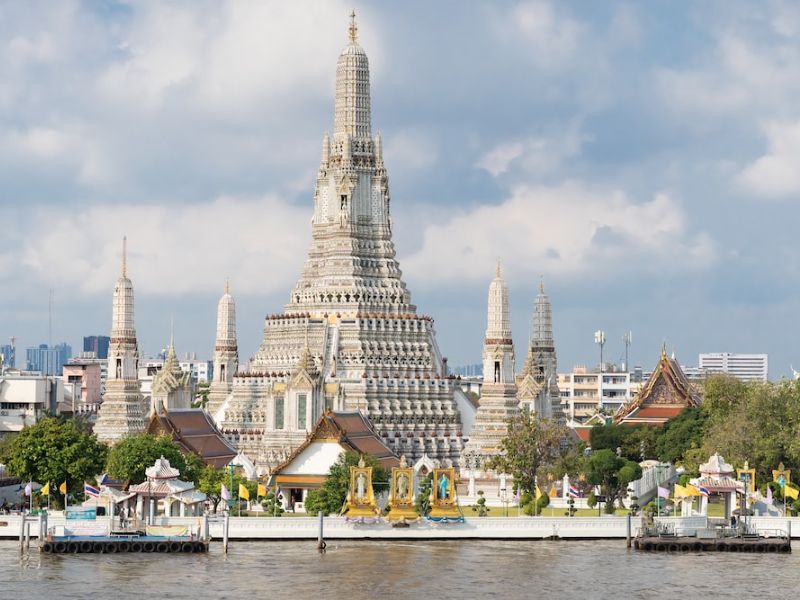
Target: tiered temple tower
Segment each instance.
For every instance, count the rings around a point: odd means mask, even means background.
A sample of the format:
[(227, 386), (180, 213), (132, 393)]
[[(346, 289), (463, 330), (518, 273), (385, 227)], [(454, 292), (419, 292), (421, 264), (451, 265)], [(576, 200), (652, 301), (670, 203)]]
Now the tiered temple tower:
[(544, 417), (563, 418), (560, 395), (557, 383), (557, 361), (552, 326), (552, 310), (550, 301), (544, 290), (544, 284), (540, 281), (539, 292), (535, 300), (530, 333), (530, 340), (526, 359), (518, 381), (520, 405)]
[(498, 263), (496, 276), (489, 287), (487, 325), (483, 353), (483, 382), (475, 421), (464, 449), (462, 466), (476, 469), (482, 467), (487, 459), (500, 453), (500, 445), (507, 432), (507, 420), (518, 413), (517, 387), (515, 381), (515, 359), (510, 318), (508, 290)]
[(283, 313), (266, 316), (263, 341), (247, 372), (234, 378), (233, 391), (218, 413), (220, 427), (237, 447), (255, 461), (260, 472), (266, 472), (301, 442), (326, 409), (363, 411), (389, 446), (413, 461), (425, 454), (446, 465), (458, 462), (462, 446), (461, 410), (475, 411), (454, 379), (447, 377), (436, 341), (432, 318), (418, 314), (402, 278), (391, 236), (390, 197), (380, 135), (372, 136), (368, 56), (357, 42), (357, 28), (353, 14), (347, 43), (337, 62), (333, 137), (324, 136), (314, 198), (311, 243), (307, 260)]
[(143, 403), (138, 376), (138, 366), (139, 354), (134, 322), (134, 296), (132, 283), (127, 274), (126, 238), (123, 238), (122, 271), (115, 287), (113, 299), (111, 337), (109, 346), (106, 389), (94, 429), (99, 440), (113, 443), (125, 436), (142, 432), (145, 426), (142, 413)]
[(218, 303), (216, 336), (213, 365), (213, 380), (210, 386), (207, 409), (212, 416), (216, 415), (232, 390), (234, 377), (237, 372), (239, 363), (236, 324), (235, 302), (230, 292), (230, 285), (226, 282), (224, 293)]

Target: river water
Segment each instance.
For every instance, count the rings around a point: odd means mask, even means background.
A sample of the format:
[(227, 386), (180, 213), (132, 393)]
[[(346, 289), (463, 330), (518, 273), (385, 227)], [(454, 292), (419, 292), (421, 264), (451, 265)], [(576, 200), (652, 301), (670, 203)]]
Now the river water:
[(51, 599), (91, 598), (119, 600), (130, 598), (297, 599), (408, 599), (419, 600), (503, 598), (570, 599), (619, 598), (795, 598), (800, 555), (740, 554), (644, 554), (626, 550), (624, 540), (612, 541), (578, 541), (330, 542), (325, 554), (318, 553), (315, 542), (232, 542), (227, 557), (221, 553), (221, 543), (213, 543), (210, 554), (42, 555), (36, 549), (21, 557), (15, 541), (0, 541), (0, 599), (34, 598)]

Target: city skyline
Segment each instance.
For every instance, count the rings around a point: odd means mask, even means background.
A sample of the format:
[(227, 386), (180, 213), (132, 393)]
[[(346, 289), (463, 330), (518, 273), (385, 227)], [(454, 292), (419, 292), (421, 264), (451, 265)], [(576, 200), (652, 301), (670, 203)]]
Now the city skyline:
[[(656, 15), (622, 3), (590, 8), (574, 3), (481, 4), (475, 14), (459, 14), (453, 2), (414, 10), (356, 5), (363, 44), (370, 55), (376, 80), (373, 105), (384, 135), (399, 259), (415, 303), (435, 319), (441, 349), (452, 365), (478, 363), (485, 324), (485, 292), (499, 255), (507, 275), (519, 369), (540, 275), (553, 304), (554, 336), (562, 371), (599, 359), (591, 337), (597, 328), (607, 332), (606, 360), (619, 360), (624, 332), (634, 331), (631, 363), (651, 368), (664, 341), (688, 365), (702, 352), (768, 352), (774, 379), (789, 374), (795, 351), (789, 326), (798, 306), (797, 263), (790, 210), (800, 186), (786, 170), (800, 122), (792, 97), (791, 58), (800, 16), (779, 2), (755, 16), (737, 3), (715, 22), (713, 5)], [(253, 355), (261, 338), (264, 314), (278, 313), (301, 269), (308, 243), (319, 132), (333, 127), (326, 107), (333, 96), (332, 61), (350, 5), (326, 2), (310, 15), (289, 6), (278, 13), (253, 5), (133, 7), (111, 4), (100, 13), (78, 4), (73, 11), (14, 7), (20, 31), (0, 51), (7, 90), (0, 108), (10, 119), (3, 175), (10, 182), (0, 208), (15, 226), (0, 242), (0, 282), (11, 291), (0, 317), (0, 336), (17, 336), (18, 350), (47, 340), (47, 288), (56, 288), (53, 339), (77, 344), (82, 335), (108, 334), (121, 235), (130, 239), (130, 274), (137, 296), (137, 328), (143, 353), (153, 355), (168, 344), (170, 317), (174, 314), (177, 351), (212, 355), (216, 305), (227, 276), (236, 299), (242, 360)], [(66, 62), (87, 90), (71, 88), (57, 73)], [(771, 78), (771, 98), (758, 95), (762, 79)], [(202, 26), (198, 17), (211, 9), (218, 19)], [(681, 26), (691, 31), (691, 44), (667, 43), (681, 40)], [(304, 57), (289, 69), (283, 53)], [(96, 50), (98, 59), (84, 67), (77, 64)], [(174, 33), (167, 42), (158, 35), (160, 25)], [(89, 111), (78, 104), (96, 92)]]

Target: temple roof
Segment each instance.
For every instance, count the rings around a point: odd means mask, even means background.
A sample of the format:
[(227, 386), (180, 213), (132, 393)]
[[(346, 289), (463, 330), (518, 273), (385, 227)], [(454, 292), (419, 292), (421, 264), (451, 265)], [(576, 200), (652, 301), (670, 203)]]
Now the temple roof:
[(308, 435), (304, 443), (299, 446), (281, 463), (272, 472), (273, 476), (280, 474), (286, 468), (313, 442), (335, 442), (341, 445), (344, 450), (374, 456), (382, 467), (389, 468), (399, 466), (399, 460), (392, 450), (385, 444), (374, 430), (370, 422), (360, 411), (348, 412), (333, 412), (329, 411), (320, 418), (313, 429)]
[(179, 470), (171, 467), (169, 460), (162, 455), (159, 459), (156, 460), (153, 466), (146, 468), (145, 473), (148, 478), (153, 479), (176, 479), (180, 474)]
[(724, 460), (724, 458), (718, 453), (714, 453), (706, 463), (700, 465), (699, 470), (702, 477), (709, 476), (717, 476), (724, 475), (731, 476), (734, 472), (734, 468)]
[(152, 416), (147, 428), (147, 432), (156, 435), (168, 435), (185, 452), (191, 452), (197, 455), (207, 464), (220, 468), (230, 463), (236, 456), (237, 452), (226, 440), (217, 428), (208, 413), (201, 409), (170, 409), (162, 408), (159, 413)]
[(700, 398), (689, 382), (676, 359), (667, 355), (663, 347), (660, 359), (650, 378), (639, 393), (629, 402), (621, 407), (613, 420), (617, 423), (633, 424), (644, 423), (662, 425), (669, 419), (678, 415), (687, 408), (700, 406)]

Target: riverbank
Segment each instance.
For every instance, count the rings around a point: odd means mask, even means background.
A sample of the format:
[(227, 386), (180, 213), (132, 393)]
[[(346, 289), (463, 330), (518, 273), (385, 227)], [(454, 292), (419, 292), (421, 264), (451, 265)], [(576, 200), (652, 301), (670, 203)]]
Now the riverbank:
[[(373, 523), (353, 521), (339, 516), (323, 518), (323, 535), (326, 540), (363, 540), (367, 539), (404, 540), (457, 540), (461, 539), (532, 540), (555, 539), (571, 540), (624, 539), (628, 534), (628, 517), (613, 516), (591, 517), (502, 517), (488, 518), (468, 517), (462, 522), (435, 523), (425, 520), (411, 522), (408, 527), (394, 527), (385, 520)], [(230, 517), (229, 540), (306, 540), (317, 539), (319, 532), (319, 520), (310, 518)], [(62, 513), (50, 513), (48, 520), (48, 527), (75, 529), (87, 528), (100, 533), (110, 529), (110, 520), (105, 516), (92, 521), (66, 521)], [(800, 518), (754, 517), (750, 521), (759, 530), (782, 530), (800, 538)], [(710, 522), (704, 517), (662, 517), (657, 520), (678, 532), (690, 532), (708, 527)], [(182, 525), (193, 531), (205, 531), (205, 517), (161, 517), (156, 519), (156, 525)], [(2, 515), (0, 519), (0, 538), (19, 539), (22, 517), (18, 515)], [(223, 538), (223, 519), (211, 517), (208, 523), (208, 533), (214, 541)], [(631, 535), (635, 536), (641, 525), (641, 517), (632, 517), (630, 521)], [(31, 535), (36, 538), (38, 527), (31, 526)]]

